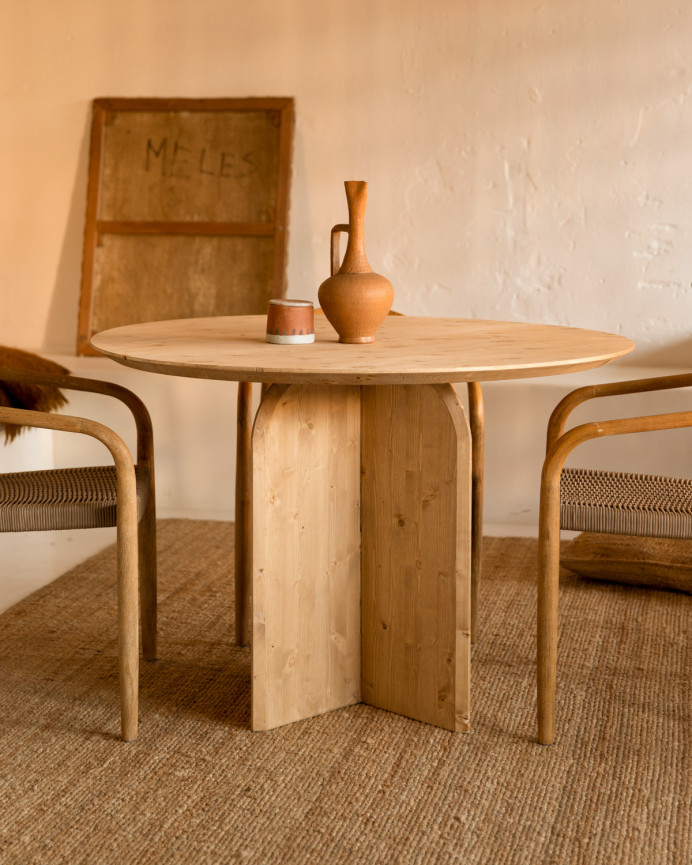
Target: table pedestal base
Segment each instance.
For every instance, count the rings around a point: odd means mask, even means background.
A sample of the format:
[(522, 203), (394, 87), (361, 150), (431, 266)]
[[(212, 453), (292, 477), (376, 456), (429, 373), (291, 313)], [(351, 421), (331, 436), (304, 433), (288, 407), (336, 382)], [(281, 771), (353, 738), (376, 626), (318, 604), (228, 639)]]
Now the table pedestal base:
[(265, 730), (361, 701), (451, 730), (469, 729), (470, 625), (470, 434), (463, 410), (451, 385), (363, 386), (274, 385), (263, 400), (254, 425), (253, 445), (252, 729)]

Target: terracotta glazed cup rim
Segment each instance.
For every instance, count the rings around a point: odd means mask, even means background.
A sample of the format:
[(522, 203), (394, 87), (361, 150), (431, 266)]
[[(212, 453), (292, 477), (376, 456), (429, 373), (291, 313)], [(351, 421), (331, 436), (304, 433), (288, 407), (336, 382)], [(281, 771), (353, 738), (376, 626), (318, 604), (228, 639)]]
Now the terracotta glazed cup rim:
[(270, 305), (276, 305), (290, 307), (309, 307), (313, 306), (312, 301), (301, 300), (291, 299), (270, 299), (269, 302)]

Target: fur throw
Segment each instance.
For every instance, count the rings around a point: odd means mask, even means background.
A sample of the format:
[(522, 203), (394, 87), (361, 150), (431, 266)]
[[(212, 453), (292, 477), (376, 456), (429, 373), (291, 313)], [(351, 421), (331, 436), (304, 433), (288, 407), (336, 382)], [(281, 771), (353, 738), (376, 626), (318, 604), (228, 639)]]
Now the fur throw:
[[(67, 399), (59, 388), (47, 385), (37, 385), (27, 382), (3, 381), (2, 368), (32, 372), (50, 373), (65, 375), (70, 371), (58, 364), (34, 354), (14, 348), (0, 346), (0, 405), (10, 407), (50, 412), (56, 410), (68, 403)], [(10, 424), (4, 424), (5, 444), (11, 441), (23, 430), (21, 426)]]

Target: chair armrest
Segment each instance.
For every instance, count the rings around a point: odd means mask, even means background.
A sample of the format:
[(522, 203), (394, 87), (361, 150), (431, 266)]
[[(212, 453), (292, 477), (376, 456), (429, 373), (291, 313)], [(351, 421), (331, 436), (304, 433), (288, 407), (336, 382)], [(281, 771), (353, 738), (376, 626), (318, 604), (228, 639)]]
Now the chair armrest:
[(597, 385), (586, 386), (575, 390), (566, 395), (558, 404), (553, 411), (548, 424), (547, 443), (548, 450), (563, 433), (568, 416), (577, 406), (591, 399), (600, 397), (656, 391), (692, 386), (692, 374), (682, 374), (608, 383)]
[(544, 463), (542, 475), (542, 486), (555, 485), (559, 479), (566, 458), (575, 447), (589, 440), (599, 437), (685, 428), (692, 427), (692, 411), (653, 415), (582, 424), (569, 430), (550, 444)]
[(130, 451), (125, 442), (110, 428), (98, 422), (80, 417), (0, 406), (0, 423), (10, 423), (28, 427), (41, 428), (90, 435), (103, 443), (111, 453), (118, 473), (132, 471), (134, 478), (134, 465)]
[[(152, 465), (154, 456), (152, 422), (148, 410), (142, 400), (125, 387), (105, 381), (81, 378), (70, 375), (64, 375), (6, 368), (1, 368), (0, 373), (0, 382), (5, 381), (23, 382), (40, 385), (49, 385), (70, 390), (98, 393), (118, 399), (126, 405), (133, 415), (137, 431), (137, 462)], [(38, 425), (27, 422), (27, 426)]]

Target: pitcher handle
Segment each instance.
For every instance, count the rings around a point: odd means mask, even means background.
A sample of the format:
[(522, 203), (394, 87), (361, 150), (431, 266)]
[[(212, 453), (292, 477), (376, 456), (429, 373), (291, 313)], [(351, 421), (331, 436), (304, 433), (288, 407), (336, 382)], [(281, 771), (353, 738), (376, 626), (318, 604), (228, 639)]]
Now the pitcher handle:
[(340, 253), (340, 234), (344, 232), (348, 234), (349, 230), (349, 224), (336, 224), (331, 231), (331, 243), (330, 247), (331, 255), (331, 271), (330, 275), (334, 275), (339, 271), (341, 258)]

